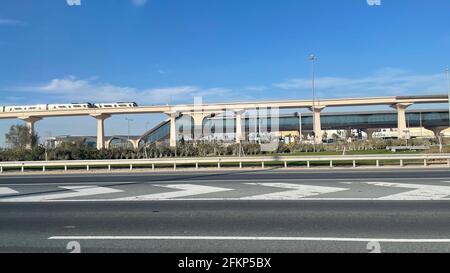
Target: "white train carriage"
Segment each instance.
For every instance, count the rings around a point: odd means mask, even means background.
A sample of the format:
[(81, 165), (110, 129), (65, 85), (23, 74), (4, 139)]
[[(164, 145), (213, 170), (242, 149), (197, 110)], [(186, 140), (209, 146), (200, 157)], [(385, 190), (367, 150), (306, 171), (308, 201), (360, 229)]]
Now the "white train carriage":
[(48, 105), (48, 109), (49, 111), (68, 110), (78, 110), (83, 109), (94, 108), (94, 105), (90, 103), (72, 103), (70, 104), (50, 104)]
[(98, 108), (131, 108), (136, 107), (138, 106), (136, 102), (118, 102), (114, 103), (97, 103), (93, 105)]
[(137, 103), (133, 102), (118, 102), (114, 103), (98, 103), (94, 104), (90, 103), (82, 103), (60, 104), (42, 104), (38, 105), (16, 106), (1, 106), (0, 109), (1, 112), (21, 112), (44, 111), (52, 111), (75, 110), (79, 110), (93, 108), (127, 108), (138, 107)]
[(45, 104), (41, 104), (39, 105), (33, 105), (15, 106), (3, 106), (3, 112), (25, 112), (40, 111), (44, 111), (48, 110), (47, 105)]

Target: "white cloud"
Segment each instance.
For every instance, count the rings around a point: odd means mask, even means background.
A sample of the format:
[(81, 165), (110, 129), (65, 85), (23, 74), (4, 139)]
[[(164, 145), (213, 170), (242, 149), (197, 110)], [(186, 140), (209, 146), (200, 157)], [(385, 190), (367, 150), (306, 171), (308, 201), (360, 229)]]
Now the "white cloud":
[(156, 69), (157, 73), (162, 74), (160, 75), (164, 75), (172, 72), (171, 70), (167, 70), (162, 68), (158, 63), (156, 66)]
[[(383, 69), (369, 76), (356, 78), (344, 77), (320, 77), (316, 78), (316, 86), (319, 93), (327, 97), (364, 96), (387, 96), (417, 94), (438, 94), (447, 92), (445, 73), (427, 74), (423, 75), (410, 73), (403, 70), (389, 68)], [(295, 90), (309, 92), (311, 89), (311, 78), (297, 78), (287, 80), (283, 82), (272, 85), (278, 89), (290, 90)]]
[(139, 7), (144, 6), (147, 2), (147, 0), (132, 0), (132, 4)]
[(263, 91), (267, 90), (267, 87), (265, 86), (247, 86), (249, 87), (245, 87), (244, 90), (249, 91)]
[(0, 18), (0, 25), (24, 25), (26, 24), (22, 21), (11, 19)]
[(69, 76), (64, 78), (56, 78), (51, 80), (47, 83), (34, 85), (15, 87), (10, 89), (24, 93), (29, 92), (42, 95), (41, 101), (46, 102), (50, 99), (56, 102), (83, 102), (87, 101), (92, 102), (134, 101), (143, 104), (157, 104), (180, 103), (192, 103), (194, 97), (201, 96), (206, 100), (219, 100), (228, 96), (233, 90), (222, 88), (208, 88), (206, 89), (195, 86), (180, 86), (156, 88), (140, 89), (130, 87), (114, 85), (107, 83), (96, 82), (94, 79), (79, 79), (73, 76)]
[[(310, 98), (311, 94), (311, 78), (290, 79), (272, 86), (254, 85), (234, 90), (226, 88), (203, 88), (198, 86), (188, 85), (151, 88), (138, 88), (101, 82), (95, 78), (81, 79), (74, 76), (68, 76), (61, 78), (55, 78), (45, 83), (8, 88), (3, 91), (17, 91), (6, 96), (8, 101), (13, 104), (30, 103), (97, 102), (135, 101), (139, 104), (144, 105), (176, 104), (193, 103), (195, 97), (201, 96), (205, 102), (210, 103), (241, 101), (247, 101)], [(416, 74), (396, 69), (384, 69), (365, 77), (320, 77), (316, 78), (317, 98), (373, 97), (371, 96), (394, 96), (424, 94), (436, 94), (447, 93), (445, 73), (427, 74)]]

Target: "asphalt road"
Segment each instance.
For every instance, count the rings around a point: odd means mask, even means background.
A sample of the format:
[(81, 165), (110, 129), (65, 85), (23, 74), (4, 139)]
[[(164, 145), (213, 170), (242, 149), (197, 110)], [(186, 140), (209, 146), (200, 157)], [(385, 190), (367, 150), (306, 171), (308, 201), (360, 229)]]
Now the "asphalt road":
[(81, 252), (256, 252), (367, 252), (378, 249), (382, 252), (450, 252), (450, 193), (446, 192), (450, 186), (450, 171), (442, 170), (371, 170), (296, 171), (274, 170), (234, 172), (170, 173), (115, 175), (21, 176), (0, 176), (0, 252), (69, 252), (66, 244), (80, 245)]

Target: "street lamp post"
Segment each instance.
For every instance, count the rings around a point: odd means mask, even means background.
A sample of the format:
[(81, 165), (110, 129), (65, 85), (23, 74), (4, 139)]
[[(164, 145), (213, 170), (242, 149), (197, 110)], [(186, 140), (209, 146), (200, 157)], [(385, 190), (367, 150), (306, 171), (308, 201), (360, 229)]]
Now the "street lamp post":
[(301, 144), (303, 139), (302, 138), (302, 113), (300, 112), (297, 113), (299, 120), (299, 141)]
[(420, 118), (420, 122), (419, 120), (420, 123), (421, 137), (423, 137), (423, 125), (422, 116), (422, 112), (418, 113), (420, 114), (419, 116)]
[(316, 138), (319, 137), (315, 135), (316, 130), (315, 113), (315, 71), (315, 62), (317, 59), (317, 57), (313, 54), (312, 53), (309, 57), (310, 62), (311, 60), (312, 76), (312, 103), (313, 121), (313, 132), (314, 140), (313, 138), (314, 146), (314, 151), (315, 149)]
[(446, 73), (448, 88), (448, 92), (449, 108), (449, 125), (450, 123), (450, 83), (449, 68), (446, 69)]
[(131, 122), (134, 120), (127, 118), (124, 119), (127, 120), (128, 124), (128, 137), (127, 135), (129, 141), (130, 139), (130, 122)]

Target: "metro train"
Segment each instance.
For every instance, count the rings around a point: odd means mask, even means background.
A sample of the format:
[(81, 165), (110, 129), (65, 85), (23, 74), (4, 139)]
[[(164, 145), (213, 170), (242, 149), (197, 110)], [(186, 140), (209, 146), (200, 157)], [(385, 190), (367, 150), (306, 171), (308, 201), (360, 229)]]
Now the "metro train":
[(127, 102), (105, 103), (98, 103), (92, 104), (94, 103), (82, 103), (60, 104), (41, 104), (35, 105), (13, 106), (0, 106), (0, 112), (6, 113), (9, 112), (21, 112), (44, 111), (51, 111), (72, 110), (76, 110), (94, 108), (107, 108), (111, 109), (118, 108), (131, 108), (139, 106), (134, 102)]
[(94, 104), (94, 107), (97, 108), (131, 108), (139, 106), (134, 102), (118, 102), (116, 103), (103, 103), (97, 104), (99, 103)]

